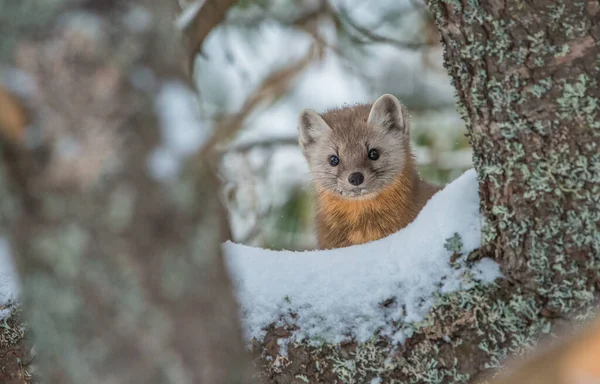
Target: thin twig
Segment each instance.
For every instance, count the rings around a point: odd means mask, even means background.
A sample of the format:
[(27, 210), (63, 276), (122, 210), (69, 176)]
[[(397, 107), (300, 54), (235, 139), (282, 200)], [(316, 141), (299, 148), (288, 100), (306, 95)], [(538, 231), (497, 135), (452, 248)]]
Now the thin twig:
[[(332, 9), (330, 13), (337, 28), (346, 31), (350, 39), (354, 42), (362, 45), (374, 43), (385, 43), (400, 48), (416, 50), (428, 46), (428, 44), (424, 42), (408, 41), (400, 40), (385, 36), (380, 35), (360, 25), (348, 15), (348, 13), (342, 10), (336, 11)], [(346, 25), (350, 26), (356, 32), (366, 38), (366, 40), (350, 32), (346, 26)]]
[(233, 17), (225, 21), (222, 25), (229, 25), (249, 28), (258, 26), (267, 21), (270, 21), (278, 24), (284, 27), (292, 27), (303, 26), (314, 20), (318, 19), (319, 17), (329, 15), (329, 9), (323, 0), (318, 7), (306, 12), (301, 13), (300, 16), (293, 18), (283, 17), (272, 12), (263, 12), (254, 17)]
[(298, 140), (297, 136), (289, 137), (277, 137), (264, 139), (264, 140), (241, 143), (217, 148), (218, 151), (223, 154), (232, 152), (239, 153), (244, 153), (249, 151), (255, 148), (261, 148), (268, 149), (273, 147), (286, 146), (298, 146)]

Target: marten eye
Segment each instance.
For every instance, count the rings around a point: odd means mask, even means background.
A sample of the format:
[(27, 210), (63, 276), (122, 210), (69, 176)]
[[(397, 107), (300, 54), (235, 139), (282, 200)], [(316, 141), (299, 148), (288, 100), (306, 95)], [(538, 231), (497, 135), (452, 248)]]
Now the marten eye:
[(333, 166), (337, 166), (339, 163), (339, 158), (335, 155), (331, 155), (329, 159), (330, 164)]
[(379, 152), (375, 149), (371, 149), (368, 153), (368, 155), (369, 159), (374, 161), (378, 159), (379, 157)]

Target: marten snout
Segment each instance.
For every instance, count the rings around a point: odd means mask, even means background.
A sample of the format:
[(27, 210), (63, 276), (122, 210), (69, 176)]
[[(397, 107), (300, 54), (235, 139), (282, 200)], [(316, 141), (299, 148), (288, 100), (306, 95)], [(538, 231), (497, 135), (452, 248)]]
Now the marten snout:
[(351, 173), (348, 178), (349, 183), (355, 186), (357, 186), (361, 185), (364, 181), (364, 176), (362, 173), (358, 172), (353, 172), (355, 173)]

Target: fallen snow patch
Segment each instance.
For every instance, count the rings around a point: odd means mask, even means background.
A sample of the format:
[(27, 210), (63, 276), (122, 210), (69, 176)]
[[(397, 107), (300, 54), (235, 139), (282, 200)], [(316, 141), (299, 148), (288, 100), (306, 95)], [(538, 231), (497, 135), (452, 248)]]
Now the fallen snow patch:
[[(475, 170), (469, 170), (434, 196), (413, 223), (397, 233), (375, 242), (336, 250), (302, 252), (265, 250), (227, 242), (224, 246), (227, 263), (242, 310), (242, 317), (247, 339), (262, 339), (265, 327), (282, 318), (299, 327), (294, 335), (298, 340), (307, 337), (335, 343), (354, 337), (359, 341), (366, 341), (378, 331), (391, 336), (397, 331), (391, 325), (392, 321), (412, 322), (422, 320), (433, 304), (433, 292), (449, 292), (469, 288), (473, 283), (466, 274), (485, 283), (491, 282), (501, 275), (493, 260), (482, 260), (470, 271), (459, 259), (460, 269), (453, 268), (449, 260), (452, 254), (444, 245), (447, 239), (458, 233), (462, 241), (462, 250), (464, 255), (480, 247), (481, 218), (479, 212), (478, 188)], [(395, 303), (385, 308), (380, 304), (395, 297)], [(293, 319), (289, 313), (298, 314)]]

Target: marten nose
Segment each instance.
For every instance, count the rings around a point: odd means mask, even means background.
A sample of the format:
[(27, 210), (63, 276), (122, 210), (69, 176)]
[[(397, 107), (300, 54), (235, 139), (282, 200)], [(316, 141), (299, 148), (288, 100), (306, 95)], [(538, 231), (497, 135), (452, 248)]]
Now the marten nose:
[(348, 178), (349, 183), (355, 186), (357, 186), (363, 183), (364, 179), (364, 177), (362, 173), (358, 172), (353, 172), (355, 173), (351, 173)]

